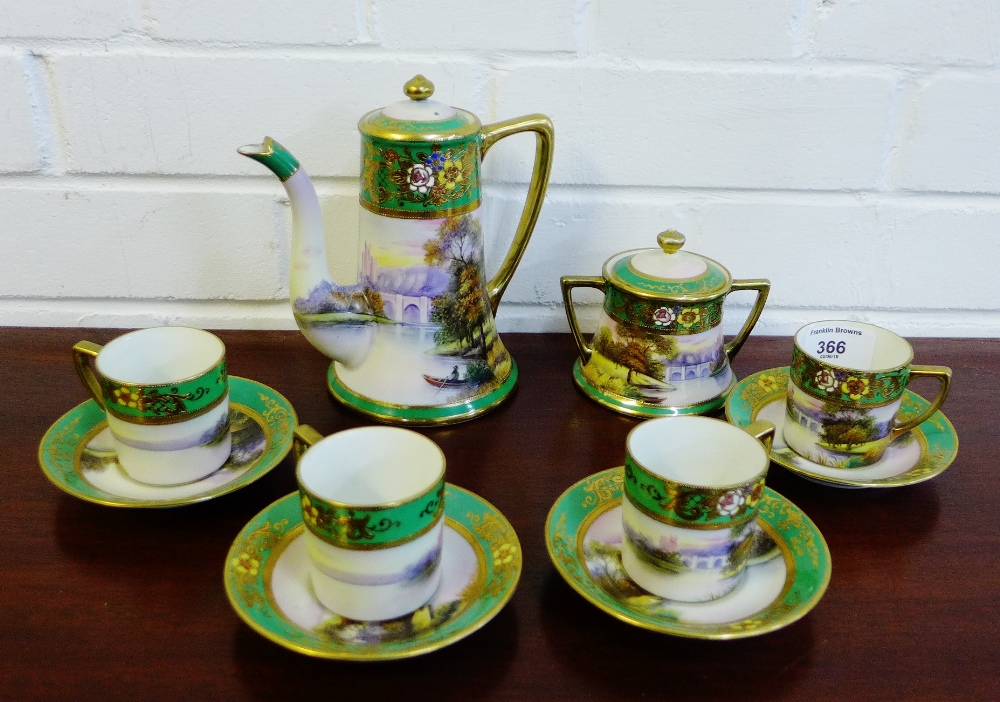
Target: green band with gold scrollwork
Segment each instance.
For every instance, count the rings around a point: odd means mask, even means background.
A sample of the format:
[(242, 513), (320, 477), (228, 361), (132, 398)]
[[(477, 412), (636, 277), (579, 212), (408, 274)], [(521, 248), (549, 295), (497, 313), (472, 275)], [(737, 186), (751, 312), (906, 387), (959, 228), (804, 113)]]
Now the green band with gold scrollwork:
[(99, 376), (105, 407), (110, 414), (131, 423), (142, 424), (165, 424), (188, 420), (209, 411), (220, 403), (228, 394), (227, 362), (223, 359), (217, 366), (195, 378), (177, 383), (162, 385), (123, 384), (106, 377)]
[(788, 371), (793, 384), (808, 394), (823, 401), (854, 405), (876, 406), (888, 404), (900, 398), (906, 388), (910, 372), (909, 366), (881, 372), (871, 372), (843, 369), (822, 362), (803, 352), (796, 344), (793, 348), (792, 363)]
[(660, 296), (679, 296), (690, 295), (699, 296), (724, 295), (728, 290), (731, 279), (726, 271), (713, 262), (709, 262), (705, 271), (700, 275), (689, 279), (663, 280), (650, 277), (640, 273), (632, 268), (629, 257), (625, 257), (615, 262), (612, 272), (624, 285), (642, 293)]
[(443, 218), (471, 211), (480, 205), (480, 144), (478, 135), (472, 138), (441, 143), (425, 142), (401, 142), (385, 140), (363, 135), (362, 142), (360, 202), (367, 209), (390, 217), (413, 218)]
[(753, 519), (756, 515), (759, 501), (764, 489), (764, 474), (749, 484), (716, 489), (685, 485), (665, 480), (651, 473), (638, 464), (631, 456), (626, 456), (625, 467), (624, 493), (633, 505), (656, 521), (684, 528), (705, 529), (722, 529), (741, 525)]
[(439, 482), (416, 498), (384, 507), (367, 507), (342, 505), (321, 498), (300, 486), (299, 490), (304, 522), (307, 528), (320, 539), (336, 547), (354, 550), (372, 550), (394, 547), (414, 540), (428, 531), (439, 521), (444, 512), (444, 495), (445, 483), (443, 477)]
[(675, 335), (689, 335), (704, 332), (717, 327), (722, 321), (723, 297), (685, 304), (674, 303), (640, 297), (618, 289), (612, 283), (606, 286), (604, 309), (615, 321), (624, 322), (654, 332)]

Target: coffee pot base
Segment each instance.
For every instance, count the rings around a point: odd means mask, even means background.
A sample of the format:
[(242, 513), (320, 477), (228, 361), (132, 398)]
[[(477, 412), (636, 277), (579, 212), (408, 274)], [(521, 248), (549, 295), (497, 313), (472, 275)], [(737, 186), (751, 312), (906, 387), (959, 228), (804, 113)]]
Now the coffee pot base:
[(348, 388), (338, 376), (335, 362), (330, 364), (327, 374), (327, 387), (334, 399), (346, 407), (373, 420), (388, 424), (412, 426), (438, 426), (460, 423), (477, 418), (495, 409), (511, 395), (517, 384), (518, 374), (517, 364), (511, 359), (511, 370), (504, 382), (486, 394), (451, 404), (418, 406), (394, 404), (363, 396)]

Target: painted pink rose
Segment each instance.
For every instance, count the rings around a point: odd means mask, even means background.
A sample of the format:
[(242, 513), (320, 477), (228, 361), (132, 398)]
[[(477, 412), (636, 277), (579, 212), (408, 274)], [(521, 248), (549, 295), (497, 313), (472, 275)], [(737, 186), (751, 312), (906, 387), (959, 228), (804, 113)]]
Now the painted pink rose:
[(746, 497), (741, 490), (730, 490), (723, 495), (718, 501), (717, 508), (720, 515), (731, 516), (735, 515), (746, 502)]
[(837, 389), (838, 383), (835, 373), (826, 369), (821, 369), (816, 374), (814, 378), (814, 382), (818, 389), (828, 393)]
[(673, 309), (666, 307), (660, 307), (653, 312), (653, 321), (656, 326), (668, 326), (674, 322), (676, 318), (676, 314)]
[(408, 174), (409, 190), (425, 195), (435, 185), (435, 179), (431, 167), (423, 164), (416, 164), (409, 169)]

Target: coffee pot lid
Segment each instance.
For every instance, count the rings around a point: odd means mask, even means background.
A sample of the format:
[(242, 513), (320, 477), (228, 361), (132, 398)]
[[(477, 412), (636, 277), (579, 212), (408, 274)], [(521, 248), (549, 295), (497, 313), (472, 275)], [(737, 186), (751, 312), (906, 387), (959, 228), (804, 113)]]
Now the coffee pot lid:
[(612, 285), (641, 297), (689, 301), (715, 298), (728, 292), (733, 281), (727, 269), (712, 259), (681, 250), (686, 240), (684, 235), (674, 230), (669, 230), (659, 234), (657, 238), (658, 248), (627, 251), (612, 257), (604, 265), (604, 276)]
[(439, 142), (465, 139), (481, 131), (481, 121), (471, 113), (431, 99), (435, 86), (423, 76), (418, 74), (404, 85), (404, 92), (408, 99), (397, 102), (365, 114), (359, 122), (359, 130), (366, 136), (393, 141)]

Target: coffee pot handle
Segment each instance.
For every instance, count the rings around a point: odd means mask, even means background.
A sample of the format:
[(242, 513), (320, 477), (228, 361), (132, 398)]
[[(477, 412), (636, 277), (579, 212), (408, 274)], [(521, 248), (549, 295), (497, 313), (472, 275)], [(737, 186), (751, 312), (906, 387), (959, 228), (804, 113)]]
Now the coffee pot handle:
[(485, 158), (488, 151), (497, 141), (513, 134), (529, 131), (536, 132), (536, 144), (534, 165), (524, 208), (511, 245), (496, 275), (488, 282), (487, 289), (492, 310), (495, 316), (502, 296), (520, 261), (538, 218), (547, 187), (552, 164), (554, 140), (554, 128), (550, 118), (540, 114), (535, 114), (486, 125), (482, 129), (481, 158)]
[(770, 290), (770, 282), (766, 279), (755, 279), (751, 280), (733, 280), (729, 292), (747, 290), (757, 290), (757, 296), (752, 309), (743, 326), (730, 342), (725, 344), (725, 350), (728, 359), (731, 363), (744, 343), (760, 317)]
[(938, 394), (926, 409), (915, 416), (905, 420), (897, 419), (892, 431), (892, 437), (897, 437), (918, 426), (932, 416), (940, 407), (946, 399), (950, 389), (952, 374), (951, 369), (943, 366), (925, 365), (915, 365), (910, 366), (909, 381), (919, 377), (930, 377), (939, 381), (940, 385)]
[(106, 409), (101, 386), (93, 367), (93, 363), (103, 346), (89, 341), (79, 341), (73, 348), (73, 355), (76, 368), (81, 379), (93, 398), (102, 409)]
[(571, 290), (578, 287), (590, 287), (605, 292), (605, 280), (601, 277), (580, 277), (562, 276), (560, 280), (565, 309), (569, 325), (577, 345), (582, 363), (586, 364), (590, 359), (592, 352), (592, 348), (586, 344), (580, 329), (572, 299)]

